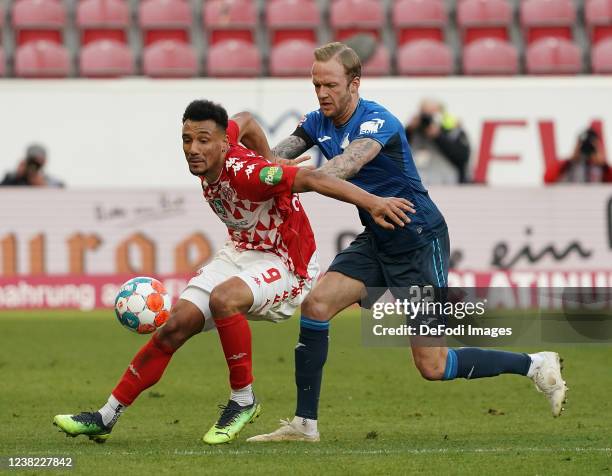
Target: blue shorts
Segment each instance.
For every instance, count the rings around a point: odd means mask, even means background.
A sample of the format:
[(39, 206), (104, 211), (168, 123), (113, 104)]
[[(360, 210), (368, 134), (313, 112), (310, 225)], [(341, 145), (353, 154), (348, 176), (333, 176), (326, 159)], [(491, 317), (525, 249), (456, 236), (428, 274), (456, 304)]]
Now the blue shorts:
[(367, 230), (357, 236), (355, 240), (345, 249), (338, 254), (330, 266), (328, 271), (335, 271), (362, 282), (368, 290), (376, 294), (375, 288), (379, 292), (378, 296), (368, 294), (368, 299), (361, 302), (362, 307), (368, 308), (379, 298), (381, 293), (389, 289), (397, 299), (405, 296), (408, 289), (414, 286), (431, 286), (439, 290), (445, 289), (447, 284), (450, 249), (450, 243), (447, 226), (443, 227), (428, 244), (402, 254), (389, 255), (378, 251), (374, 237)]

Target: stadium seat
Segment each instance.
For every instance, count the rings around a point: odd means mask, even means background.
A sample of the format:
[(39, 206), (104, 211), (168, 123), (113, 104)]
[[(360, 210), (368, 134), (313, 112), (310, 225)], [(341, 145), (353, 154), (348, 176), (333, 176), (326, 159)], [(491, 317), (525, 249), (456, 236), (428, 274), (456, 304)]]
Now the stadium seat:
[(69, 76), (71, 68), (69, 54), (67, 49), (57, 43), (45, 40), (35, 40), (28, 43), (17, 48), (15, 56), (15, 76), (23, 78), (63, 78)]
[(129, 27), (130, 19), (128, 4), (123, 0), (83, 0), (77, 5), (76, 19), (76, 23), (81, 33), (81, 44), (85, 45), (97, 40), (106, 39), (127, 43), (127, 31)]
[(528, 46), (526, 56), (526, 69), (528, 74), (579, 74), (582, 70), (582, 53), (578, 45), (569, 40), (562, 38), (544, 38)]
[(173, 40), (188, 43), (190, 40), (189, 32), (192, 24), (192, 14), (190, 5), (187, 0), (144, 0), (139, 7), (139, 20), (143, 35), (143, 39), (145, 46), (150, 45), (157, 41), (164, 40)]
[(60, 0), (16, 0), (12, 9), (12, 20), (15, 33), (17, 45), (23, 45), (30, 41), (45, 40), (61, 44), (64, 25), (66, 21), (66, 13), (63, 5)]
[(509, 40), (509, 29), (512, 23), (512, 9), (507, 0), (461, 0), (457, 6), (457, 23), (462, 34), (463, 42), (466, 45), (475, 40), (483, 38), (497, 38), (501, 40)]
[(612, 37), (612, 0), (587, 0), (585, 7), (585, 22), (589, 32), (592, 43), (595, 44), (606, 38)]
[(5, 60), (4, 51), (1, 46), (0, 49), (0, 77), (5, 75), (5, 69), (6, 71), (5, 64)]
[(208, 40), (211, 45), (227, 40), (232, 39), (240, 40), (253, 43), (255, 39), (254, 34), (257, 24), (257, 11), (256, 6), (253, 0), (210, 0), (205, 3), (203, 11), (204, 30), (208, 32)]
[(340, 41), (359, 33), (368, 33), (374, 35), (377, 39), (381, 39), (381, 30), (384, 28), (385, 20), (382, 2), (375, 0), (333, 0), (330, 9), (330, 23), (333, 31), (334, 38)]
[(297, 39), (316, 42), (317, 38), (316, 31), (321, 21), (320, 14), (317, 4), (312, 0), (272, 0), (267, 3), (266, 11), (267, 27), (270, 37), (271, 44), (276, 45), (286, 40)]
[(314, 58), (313, 52), (316, 47), (315, 43), (303, 40), (287, 40), (278, 45), (272, 47), (270, 58), (270, 74), (273, 76), (296, 77), (306, 77), (310, 76)]
[(208, 50), (207, 71), (209, 76), (226, 77), (255, 77), (260, 75), (262, 70), (261, 65), (261, 57), (259, 49), (253, 44), (245, 41), (237, 40), (227, 40), (215, 44)]
[(376, 76), (389, 76), (391, 73), (391, 56), (389, 51), (383, 43), (379, 43), (373, 56), (364, 63), (362, 73), (365, 77)]
[(397, 43), (400, 46), (410, 41), (425, 39), (444, 41), (444, 32), (448, 22), (448, 18), (445, 4), (443, 0), (396, 0), (392, 9), (392, 20), (394, 29), (396, 33)]
[(593, 73), (598, 74), (612, 74), (612, 38), (607, 38), (597, 43), (591, 50), (591, 61)]
[(451, 51), (448, 46), (444, 43), (432, 40), (418, 40), (406, 44), (398, 50), (397, 61), (398, 72), (400, 75), (433, 76), (439, 76), (450, 75), (454, 72), (453, 56)]
[(509, 42), (495, 38), (484, 38), (472, 42), (463, 49), (463, 73), (469, 75), (515, 75), (519, 73), (518, 53), (515, 47)]
[(530, 44), (540, 39), (550, 37), (572, 39), (573, 36), (572, 29), (576, 19), (576, 14), (574, 5), (572, 0), (523, 0), (520, 6), (520, 16), (526, 42)]
[(100, 40), (84, 46), (80, 53), (80, 75), (85, 77), (94, 78), (112, 78), (124, 76), (128, 76), (134, 74), (134, 60), (133, 55), (129, 47), (125, 44), (111, 40)]
[(184, 43), (171, 40), (165, 40), (156, 42), (152, 45), (145, 47), (143, 57), (143, 71), (145, 75), (157, 78), (185, 78), (197, 76), (198, 72), (198, 63), (196, 54), (193, 48), (189, 45)]

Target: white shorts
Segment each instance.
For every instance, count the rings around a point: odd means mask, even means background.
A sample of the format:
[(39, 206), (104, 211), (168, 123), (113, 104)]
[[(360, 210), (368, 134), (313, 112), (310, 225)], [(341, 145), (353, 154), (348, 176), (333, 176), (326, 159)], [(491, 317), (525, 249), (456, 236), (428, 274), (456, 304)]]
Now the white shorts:
[(254, 250), (238, 251), (231, 242), (227, 242), (209, 263), (198, 271), (197, 275), (190, 280), (180, 298), (189, 301), (198, 307), (205, 317), (204, 331), (212, 330), (215, 326), (209, 307), (209, 297), (214, 287), (232, 277), (237, 277), (243, 280), (250, 288), (254, 297), (253, 304), (246, 315), (249, 320), (266, 320), (274, 322), (289, 319), (302, 302), (318, 278), (320, 272), (317, 253), (314, 253), (308, 266), (309, 279), (299, 278), (287, 268), (280, 257), (272, 253)]

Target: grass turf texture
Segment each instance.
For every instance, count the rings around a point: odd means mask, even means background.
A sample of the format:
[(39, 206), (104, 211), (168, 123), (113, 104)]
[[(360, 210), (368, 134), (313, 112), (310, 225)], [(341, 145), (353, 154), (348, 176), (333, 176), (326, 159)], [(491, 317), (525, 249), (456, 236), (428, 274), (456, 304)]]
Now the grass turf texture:
[(119, 421), (106, 445), (94, 444), (84, 437), (66, 438), (51, 424), (53, 415), (95, 409), (102, 405), (134, 354), (147, 338), (122, 329), (111, 312), (64, 312), (0, 313), (3, 337), (0, 358), (0, 452), (5, 466), (7, 456), (71, 456), (76, 464), (71, 474), (108, 474), (119, 469), (130, 474), (285, 474), (404, 474), (414, 472), (441, 474), (612, 474), (612, 379), (610, 370), (611, 346), (556, 347), (565, 359), (565, 376), (571, 389), (565, 414), (553, 420), (546, 400), (525, 377), (509, 376), (471, 381), (427, 382), (417, 374), (407, 348), (366, 348), (361, 345), (359, 314), (353, 311), (333, 320), (330, 353), (324, 379), (320, 414), (322, 442), (318, 444), (301, 443), (247, 444), (246, 437), (276, 429), (279, 418), (291, 416), (294, 409), (293, 350), (298, 331), (298, 318), (282, 324), (253, 323), (255, 388), (264, 410), (258, 421), (244, 430), (236, 442), (218, 447), (205, 447), (200, 438), (218, 416), (217, 405), (226, 402), (228, 392), (226, 367), (216, 332), (196, 336), (175, 355), (161, 382), (144, 393)]

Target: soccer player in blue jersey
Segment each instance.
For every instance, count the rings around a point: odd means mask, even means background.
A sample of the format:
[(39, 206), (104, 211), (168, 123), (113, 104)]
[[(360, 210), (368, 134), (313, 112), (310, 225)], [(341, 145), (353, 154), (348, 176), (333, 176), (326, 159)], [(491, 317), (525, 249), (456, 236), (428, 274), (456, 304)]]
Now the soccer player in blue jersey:
[[(409, 200), (417, 211), (408, 225), (390, 231), (377, 226), (363, 209), (358, 212), (365, 229), (350, 245), (336, 256), (327, 272), (303, 302), (299, 340), (295, 350), (295, 378), (297, 390), (297, 407), (294, 420), (281, 422), (281, 427), (272, 433), (251, 437), (249, 442), (286, 440), (319, 441), (317, 416), (323, 369), (328, 351), (329, 321), (342, 310), (360, 301), (367, 288), (380, 287), (396, 289), (428, 285), (443, 289), (447, 286), (449, 255), (449, 234), (444, 218), (421, 182), (401, 122), (380, 104), (359, 97), (361, 70), (360, 60), (354, 51), (342, 43), (330, 43), (315, 50), (312, 78), (320, 108), (306, 115), (291, 136), (281, 142), (273, 151), (276, 156), (287, 160), (294, 159), (314, 145), (318, 146), (328, 160), (319, 170), (346, 180), (376, 195), (401, 197)], [(559, 416), (566, 393), (566, 385), (562, 378), (558, 354), (550, 352), (530, 354), (472, 348), (448, 349), (441, 337), (436, 347), (419, 345), (417, 338), (411, 342), (414, 362), (423, 377), (429, 380), (473, 379), (508, 374), (529, 376), (550, 401), (553, 415)]]

